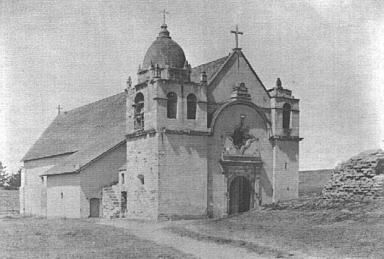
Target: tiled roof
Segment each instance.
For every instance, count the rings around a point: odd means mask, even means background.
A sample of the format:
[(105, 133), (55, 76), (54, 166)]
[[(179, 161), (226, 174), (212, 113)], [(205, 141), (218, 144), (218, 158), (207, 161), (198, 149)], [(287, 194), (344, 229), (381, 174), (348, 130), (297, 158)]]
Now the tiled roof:
[[(23, 158), (22, 161), (30, 160), (74, 152), (80, 151), (75, 156), (80, 156), (91, 145), (95, 145), (95, 148), (106, 151), (108, 149), (103, 146), (124, 140), (126, 113), (126, 95), (124, 92), (72, 110), (58, 115), (50, 125), (44, 132)], [(97, 153), (99, 150), (93, 150)]]
[(200, 82), (200, 76), (201, 72), (206, 72), (208, 83), (224, 64), (225, 62), (230, 56), (226, 56), (216, 60), (200, 65), (196, 67), (192, 68), (191, 77), (191, 81), (196, 82), (196, 83)]

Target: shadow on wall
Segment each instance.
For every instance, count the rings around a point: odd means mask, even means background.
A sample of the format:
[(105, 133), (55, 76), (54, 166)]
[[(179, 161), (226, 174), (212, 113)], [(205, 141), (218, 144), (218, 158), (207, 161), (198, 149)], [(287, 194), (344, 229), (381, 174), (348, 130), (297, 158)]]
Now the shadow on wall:
[(264, 168), (262, 166), (261, 170), (260, 179), (261, 188), (262, 187), (265, 193), (268, 197), (272, 197), (273, 193), (273, 187)]
[(207, 138), (204, 136), (191, 136), (189, 137), (185, 135), (181, 135), (171, 134), (167, 135), (163, 133), (163, 140), (161, 140), (163, 145), (167, 143), (168, 141), (168, 143), (172, 149), (172, 150), (176, 155), (180, 155), (182, 151), (182, 148), (190, 155), (194, 153), (197, 153), (200, 158), (205, 158), (207, 157), (206, 148), (203, 147), (202, 144), (206, 144)]
[(291, 144), (293, 143), (289, 141), (286, 143), (281, 143), (280, 146), (280, 150), (285, 154), (286, 154), (291, 162), (297, 162), (298, 156), (299, 149), (298, 151), (299, 145), (297, 144), (296, 146)]

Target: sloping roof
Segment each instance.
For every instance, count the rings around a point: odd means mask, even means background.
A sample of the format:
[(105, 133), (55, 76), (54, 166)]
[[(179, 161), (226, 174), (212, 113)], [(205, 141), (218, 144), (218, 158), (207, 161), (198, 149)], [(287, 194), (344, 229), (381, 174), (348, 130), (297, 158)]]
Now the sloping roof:
[[(88, 146), (96, 144), (97, 150), (91, 151), (97, 153), (99, 149), (105, 151), (107, 147), (103, 146), (106, 142), (110, 143), (124, 140), (126, 113), (126, 94), (123, 92), (69, 111), (58, 115), (50, 125), (44, 132), (23, 158), (22, 161), (30, 160), (74, 152), (79, 151), (86, 152)], [(81, 153), (75, 155), (80, 157)]]
[(191, 77), (191, 81), (196, 82), (196, 83), (200, 82), (200, 74), (205, 71), (207, 75), (207, 77), (208, 83), (212, 78), (220, 69), (224, 64), (226, 61), (230, 56), (226, 56), (216, 60), (200, 65), (196, 67), (192, 68)]
[(124, 143), (126, 142), (119, 137), (118, 138), (118, 134), (112, 134), (108, 137), (104, 138), (99, 141), (90, 144), (83, 149), (71, 155), (55, 166), (44, 172), (40, 175), (53, 175), (71, 173), (78, 172), (85, 167), (109, 151), (114, 149)]

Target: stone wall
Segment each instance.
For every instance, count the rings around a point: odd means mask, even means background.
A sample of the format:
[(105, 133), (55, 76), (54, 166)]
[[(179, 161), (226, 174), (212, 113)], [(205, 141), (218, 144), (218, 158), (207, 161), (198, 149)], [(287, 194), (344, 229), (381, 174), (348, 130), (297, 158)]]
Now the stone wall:
[(6, 190), (0, 189), (0, 215), (19, 214), (19, 191), (17, 190)]
[(121, 200), (120, 194), (120, 190), (119, 185), (112, 185), (114, 186), (104, 187), (102, 190), (102, 217), (111, 219), (112, 218), (116, 218), (120, 217), (121, 207), (120, 199)]
[(357, 200), (366, 199), (373, 199), (379, 197), (384, 197), (384, 151), (380, 150), (368, 151), (360, 154), (337, 166), (332, 175), (331, 180), (327, 183), (322, 192), (323, 197), (327, 199)]

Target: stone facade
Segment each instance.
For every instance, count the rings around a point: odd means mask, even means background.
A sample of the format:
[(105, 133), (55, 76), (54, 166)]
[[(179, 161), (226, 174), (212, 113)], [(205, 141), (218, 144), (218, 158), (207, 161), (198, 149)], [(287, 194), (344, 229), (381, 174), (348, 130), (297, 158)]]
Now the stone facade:
[[(259, 205), (298, 197), (299, 133), (299, 100), (293, 97), (291, 91), (282, 87), (280, 79), (277, 86), (267, 91), (240, 49), (235, 49), (228, 57), (191, 69), (180, 47), (173, 42), (168, 46), (170, 36), (164, 24), (159, 36), (149, 49), (142, 67), (138, 70), (138, 83), (133, 85), (129, 80), (127, 91), (127, 162), (124, 187), (127, 193), (127, 209), (125, 216), (132, 218), (145, 218), (156, 219), (163, 218), (220, 217), (258, 207)], [(192, 93), (196, 99), (195, 116), (190, 120), (188, 98)], [(166, 58), (161, 50), (164, 45), (175, 51), (169, 51)], [(200, 77), (196, 81), (196, 71), (200, 71)], [(148, 61), (148, 56), (153, 57), (152, 62)], [(174, 114), (169, 117), (171, 107)], [(289, 105), (288, 116), (286, 109)], [(175, 60), (174, 64), (168, 60)]]
[(324, 188), (322, 192), (323, 197), (327, 199), (356, 200), (372, 199), (380, 197), (384, 198), (384, 151), (380, 150), (375, 151), (370, 151), (362, 153), (337, 166), (334, 171), (330, 180)]

